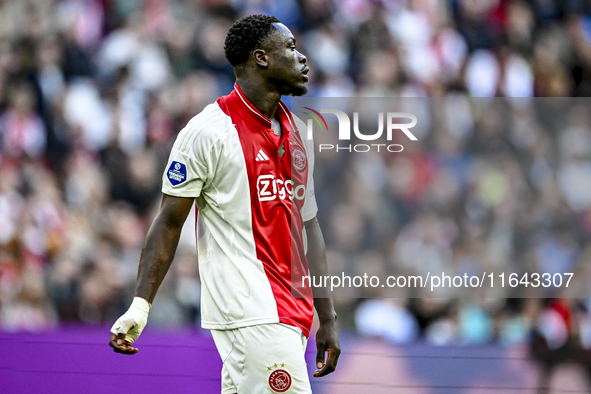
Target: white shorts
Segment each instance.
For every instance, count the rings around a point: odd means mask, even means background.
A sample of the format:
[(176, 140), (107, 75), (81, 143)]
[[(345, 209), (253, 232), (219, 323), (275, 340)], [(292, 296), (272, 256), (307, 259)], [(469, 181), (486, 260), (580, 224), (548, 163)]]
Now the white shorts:
[(307, 343), (307, 338), (298, 328), (280, 323), (249, 326), (230, 330), (210, 330), (223, 363), (222, 374), (222, 394), (251, 394), (274, 393), (299, 394), (311, 394), (310, 382), (304, 355)]

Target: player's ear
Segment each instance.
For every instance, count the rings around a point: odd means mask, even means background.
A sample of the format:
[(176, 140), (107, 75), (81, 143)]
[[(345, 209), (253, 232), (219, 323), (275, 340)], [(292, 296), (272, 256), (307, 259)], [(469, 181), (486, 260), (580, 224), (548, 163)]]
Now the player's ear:
[(262, 49), (256, 49), (253, 53), (253, 58), (256, 64), (260, 66), (260, 67), (267, 68), (269, 64), (269, 55)]

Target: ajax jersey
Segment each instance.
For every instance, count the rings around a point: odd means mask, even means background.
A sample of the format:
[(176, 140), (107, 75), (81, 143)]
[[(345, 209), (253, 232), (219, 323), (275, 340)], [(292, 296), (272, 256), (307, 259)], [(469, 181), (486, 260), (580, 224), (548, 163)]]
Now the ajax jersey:
[(297, 327), (308, 337), (313, 317), (312, 292), (310, 288), (291, 287), (301, 285), (301, 276), (309, 274), (305, 255), (304, 222), (314, 218), (317, 212), (312, 175), (314, 160), (312, 141), (302, 139), (300, 135), (305, 129), (304, 123), (295, 117), (281, 101), (277, 109), (283, 132), (281, 137), (274, 133), (270, 120), (261, 114), (245, 97), (236, 84), (234, 91), (209, 105), (189, 122), (176, 138), (163, 178), (163, 193), (174, 196), (195, 198), (198, 211), (197, 224), (197, 244), (202, 290), (201, 313), (203, 327), (209, 329), (231, 329), (264, 323), (283, 323)]

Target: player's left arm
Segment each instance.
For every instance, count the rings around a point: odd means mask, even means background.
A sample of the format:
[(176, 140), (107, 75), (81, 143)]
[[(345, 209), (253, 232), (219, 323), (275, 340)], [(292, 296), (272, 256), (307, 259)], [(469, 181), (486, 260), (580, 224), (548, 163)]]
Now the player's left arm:
[[(305, 148), (308, 161), (308, 175), (305, 200), (301, 213), (305, 224), (307, 243), (307, 250), (306, 255), (311, 276), (324, 276), (328, 274), (325, 242), (316, 216), (317, 206), (315, 198), (313, 177), (314, 167), (314, 144), (307, 134), (307, 127), (301, 119), (293, 115), (294, 120)], [(318, 314), (320, 326), (316, 334), (317, 355), (316, 360), (318, 370), (314, 371), (314, 377), (321, 377), (335, 371), (341, 350), (336, 323), (336, 316), (331, 295), (327, 288), (319, 287), (313, 287), (314, 306)]]
[[(314, 377), (321, 377), (333, 372), (336, 368), (341, 349), (337, 330), (336, 321), (337, 316), (335, 312), (331, 295), (327, 288), (323, 287), (313, 288), (314, 304), (316, 310), (319, 318), (320, 326), (316, 335), (317, 355), (316, 360), (318, 369), (314, 373)], [(307, 242), (307, 258), (311, 277), (328, 275), (325, 243), (317, 218), (315, 217), (305, 223)]]

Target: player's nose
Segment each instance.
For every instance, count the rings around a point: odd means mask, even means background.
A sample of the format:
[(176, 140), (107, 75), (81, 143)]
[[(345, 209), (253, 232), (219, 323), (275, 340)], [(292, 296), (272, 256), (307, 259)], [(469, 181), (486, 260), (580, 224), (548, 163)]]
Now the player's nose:
[(308, 61), (307, 60), (306, 56), (299, 52), (298, 53), (298, 61), (303, 64), (304, 64)]

